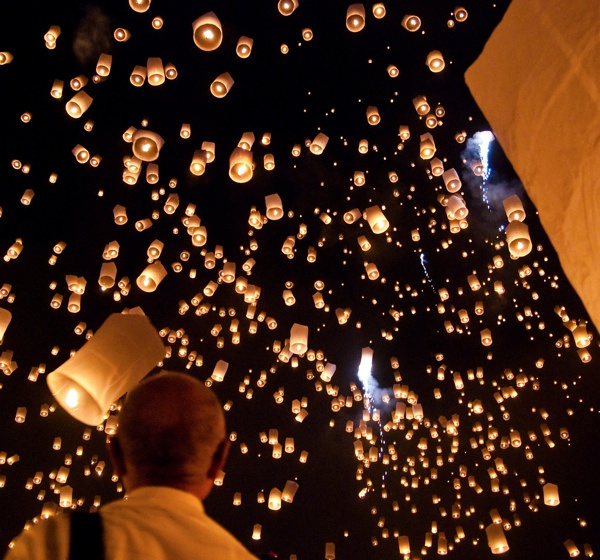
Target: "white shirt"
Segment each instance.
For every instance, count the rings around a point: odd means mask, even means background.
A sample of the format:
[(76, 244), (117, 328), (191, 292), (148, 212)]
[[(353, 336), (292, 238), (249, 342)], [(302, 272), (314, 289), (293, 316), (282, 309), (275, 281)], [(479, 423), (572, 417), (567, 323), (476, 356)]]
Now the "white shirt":
[[(207, 515), (200, 500), (191, 494), (173, 488), (156, 486), (138, 488), (127, 495), (126, 499), (108, 503), (99, 510), (102, 519), (106, 560), (200, 560), (204, 559), (235, 560), (258, 560), (236, 538)], [(69, 515), (59, 515), (42, 521), (20, 534), (4, 560), (67, 560), (69, 551), (70, 519)]]

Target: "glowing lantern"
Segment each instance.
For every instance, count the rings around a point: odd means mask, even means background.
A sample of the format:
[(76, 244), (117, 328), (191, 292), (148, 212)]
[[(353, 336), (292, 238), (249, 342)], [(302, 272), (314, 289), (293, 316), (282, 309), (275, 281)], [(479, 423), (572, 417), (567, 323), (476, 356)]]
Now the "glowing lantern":
[(209, 12), (195, 20), (192, 25), (193, 29), (193, 38), (195, 43), (198, 48), (204, 51), (212, 51), (218, 48), (222, 41), (223, 35), (221, 23), (217, 17), (213, 12)]
[(287, 16), (291, 15), (297, 8), (299, 4), (297, 0), (279, 0), (278, 5), (278, 10), (282, 15)]
[(151, 0), (129, 0), (129, 5), (135, 12), (142, 13), (146, 12), (149, 8), (151, 3)]
[(102, 290), (110, 289), (114, 286), (116, 277), (117, 269), (115, 263), (102, 263), (101, 269), (99, 277), (98, 282)]
[(407, 536), (399, 536), (398, 538), (399, 550), (400, 554), (403, 555), (408, 555), (410, 554), (410, 550), (409, 537)]
[(234, 81), (230, 74), (227, 72), (221, 74), (211, 83), (210, 90), (213, 95), (218, 98), (222, 98), (225, 97), (233, 85)]
[(322, 133), (319, 133), (311, 143), (309, 148), (311, 152), (316, 155), (320, 155), (324, 150), (328, 142), (329, 137)]
[(237, 55), (241, 58), (247, 58), (250, 56), (253, 44), (253, 39), (248, 37), (242, 36), (238, 41), (236, 48)]
[(559, 493), (557, 485), (552, 483), (546, 483), (543, 487), (544, 504), (550, 506), (556, 506), (560, 504)]
[(77, 144), (72, 150), (72, 152), (76, 159), (78, 163), (84, 164), (89, 160), (90, 156), (89, 151), (81, 145)]
[(265, 196), (266, 214), (267, 218), (271, 220), (278, 220), (282, 218), (284, 214), (283, 211), (281, 197), (275, 193)]
[(210, 378), (217, 382), (222, 382), (225, 376), (229, 365), (227, 361), (219, 360), (215, 366)]
[(497, 523), (493, 523), (487, 526), (485, 530), (487, 538), (488, 544), (493, 554), (501, 554), (509, 550), (509, 547), (505, 537), (503, 528), (501, 524)]
[(384, 2), (379, 2), (375, 4), (374, 4), (372, 8), (373, 14), (376, 19), (382, 19), (386, 14), (386, 9), (383, 3)]
[(434, 50), (427, 55), (426, 64), (432, 72), (437, 73), (442, 71), (445, 66), (445, 62), (442, 55), (440, 51)]
[(368, 223), (374, 233), (379, 234), (384, 233), (389, 227), (389, 223), (388, 221), (379, 207), (380, 206), (374, 206), (367, 208), (364, 212), (364, 216)]
[(8, 64), (12, 61), (13, 57), (13, 56), (10, 52), (4, 51), (0, 53), (0, 65), (3, 65)]
[(365, 9), (363, 4), (353, 4), (348, 7), (346, 17), (346, 26), (349, 31), (354, 32), (359, 32), (364, 28), (365, 24)]
[(365, 267), (367, 275), (370, 280), (375, 280), (379, 278), (379, 272), (377, 267), (375, 263), (365, 263)]
[(308, 326), (303, 325), (295, 323), (291, 326), (290, 336), (290, 340), (289, 347), (292, 353), (298, 355), (302, 355), (307, 351), (308, 347), (307, 343), (308, 339)]
[(92, 97), (88, 95), (85, 91), (79, 91), (67, 102), (65, 107), (67, 112), (71, 117), (76, 118), (80, 118), (87, 110), (93, 101)]
[(415, 15), (405, 15), (402, 21), (402, 26), (406, 29), (411, 32), (415, 32), (419, 29), (421, 25), (421, 21), (419, 17)]
[(570, 539), (568, 539), (563, 543), (570, 557), (575, 557), (579, 556), (580, 552), (580, 551), (573, 541)]
[(509, 222), (517, 221), (521, 222), (525, 219), (526, 215), (524, 210), (523, 205), (520, 199), (517, 195), (511, 195), (503, 200), (503, 205)]
[(127, 29), (123, 28), (116, 28), (113, 35), (116, 40), (120, 42), (124, 42), (128, 40), (131, 36), (131, 34)]
[(241, 183), (249, 182), (253, 175), (253, 169), (252, 152), (238, 147), (233, 150), (233, 151), (229, 159), (229, 176), (234, 182)]
[(419, 95), (413, 99), (413, 105), (416, 111), (419, 115), (423, 116), (430, 112), (430, 107), (427, 101), (425, 96)]
[(132, 136), (132, 149), (134, 156), (145, 162), (150, 162), (155, 161), (158, 157), (161, 149), (164, 144), (163, 138), (158, 134), (148, 130), (141, 129), (135, 131)]
[(455, 193), (459, 191), (462, 185), (461, 181), (455, 169), (453, 168), (447, 170), (442, 173), (442, 178), (447, 190), (451, 193)]
[(468, 15), (468, 14), (467, 10), (463, 7), (458, 6), (454, 10), (454, 17), (457, 22), (463, 22), (467, 19)]
[(529, 234), (529, 230), (526, 224), (518, 221), (511, 221), (506, 228), (506, 235), (508, 246), (511, 256), (516, 258), (528, 255), (532, 249), (532, 243)]
[(446, 208), (446, 212), (448, 219), (455, 220), (453, 219), (460, 220), (465, 219), (468, 214), (468, 210), (466, 207), (464, 199), (458, 195), (454, 194), (448, 198), (448, 202)]
[(387, 70), (388, 75), (393, 78), (395, 78), (399, 76), (399, 69), (394, 65), (388, 65)]
[(273, 170), (275, 168), (275, 164), (274, 155), (272, 154), (265, 154), (263, 158), (263, 164), (265, 169), (269, 171)]
[(161, 58), (157, 57), (151, 57), (147, 59), (147, 75), (148, 83), (152, 86), (158, 86), (164, 84), (165, 78), (164, 67)]
[(376, 125), (380, 123), (381, 119), (377, 107), (373, 106), (369, 106), (366, 111), (367, 120), (370, 125)]
[(190, 167), (190, 170), (194, 175), (199, 176), (203, 174), (206, 168), (207, 158), (207, 152), (204, 150), (195, 150)]
[(130, 83), (136, 87), (140, 87), (144, 84), (147, 74), (147, 70), (145, 66), (135, 65), (130, 76)]
[(443, 175), (444, 171), (444, 168), (443, 163), (440, 159), (436, 158), (434, 158), (430, 161), (431, 171), (433, 176), (439, 176)]
[(164, 278), (166, 276), (167, 272), (163, 265), (157, 260), (146, 267), (144, 270), (136, 280), (136, 284), (143, 292), (153, 292)]
[(145, 315), (135, 313), (123, 314), (116, 313), (109, 316), (92, 338), (66, 362), (48, 375), (47, 380), (48, 386), (55, 399), (76, 419), (91, 426), (100, 424), (111, 406), (119, 397), (128, 391), (148, 373), (164, 355), (164, 348), (158, 334)]
[(353, 180), (354, 184), (358, 187), (363, 186), (365, 183), (365, 176), (364, 172), (360, 171), (355, 171), (353, 176)]
[(2, 341), (7, 328), (12, 318), (11, 312), (3, 308), (0, 308), (0, 342)]
[(331, 542), (327, 542), (325, 545), (325, 559), (328, 560), (335, 560), (335, 543)]
[(490, 346), (492, 343), (492, 337), (490, 329), (487, 328), (482, 330), (481, 329), (480, 334), (481, 342), (483, 346)]
[(116, 205), (113, 209), (113, 214), (114, 220), (117, 225), (124, 225), (128, 220), (125, 207), (120, 205)]
[(102, 53), (99, 57), (96, 66), (96, 71), (99, 76), (105, 77), (109, 75), (110, 73), (112, 62), (112, 56), (108, 54)]
[(431, 159), (435, 153), (436, 149), (432, 135), (430, 133), (426, 133), (420, 136), (420, 157), (425, 160)]
[(178, 71), (173, 63), (169, 62), (164, 66), (164, 70), (165, 76), (167, 79), (171, 80), (175, 79), (178, 75)]
[(295, 495), (299, 487), (299, 485), (295, 481), (287, 480), (281, 495), (281, 500), (288, 503), (292, 503)]
[(275, 511), (279, 510), (281, 507), (281, 491), (274, 487), (269, 493), (268, 504), (268, 508)]
[(150, 184), (156, 184), (159, 179), (159, 169), (157, 164), (153, 163), (149, 163), (146, 169), (146, 181)]

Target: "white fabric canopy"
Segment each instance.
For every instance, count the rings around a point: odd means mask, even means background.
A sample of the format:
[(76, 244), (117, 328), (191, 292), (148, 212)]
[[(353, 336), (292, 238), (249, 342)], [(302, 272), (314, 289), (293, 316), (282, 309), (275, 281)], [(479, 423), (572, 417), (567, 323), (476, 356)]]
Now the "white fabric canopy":
[(468, 86), (537, 209), (542, 223), (560, 259), (565, 274), (583, 302), (593, 322), (600, 329), (600, 68), (600, 2), (585, 0), (513, 0), (504, 17), (488, 41), (481, 55), (467, 71), (465, 77)]

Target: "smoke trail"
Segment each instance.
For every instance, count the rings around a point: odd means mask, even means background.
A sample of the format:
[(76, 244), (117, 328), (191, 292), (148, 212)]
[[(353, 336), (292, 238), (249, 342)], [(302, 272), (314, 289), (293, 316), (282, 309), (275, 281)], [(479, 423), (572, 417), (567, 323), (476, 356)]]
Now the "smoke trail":
[(86, 11), (75, 33), (73, 44), (73, 51), (76, 58), (83, 66), (93, 62), (98, 58), (100, 54), (109, 52), (111, 48), (111, 39), (110, 20), (99, 6), (87, 6)]

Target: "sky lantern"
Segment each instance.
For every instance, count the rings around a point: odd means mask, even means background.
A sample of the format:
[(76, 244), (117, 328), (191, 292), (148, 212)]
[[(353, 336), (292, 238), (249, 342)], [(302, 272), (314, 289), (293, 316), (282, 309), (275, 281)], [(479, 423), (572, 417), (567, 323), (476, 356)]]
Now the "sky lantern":
[(346, 19), (346, 26), (349, 31), (354, 32), (359, 32), (364, 28), (365, 24), (365, 9), (363, 4), (352, 4), (347, 8)]
[(559, 493), (557, 484), (549, 483), (549, 482), (543, 485), (543, 490), (544, 504), (550, 506), (556, 506), (560, 504)]
[(149, 130), (143, 129), (138, 129), (133, 133), (132, 140), (132, 149), (134, 156), (145, 162), (154, 162), (158, 157), (161, 149), (164, 144), (163, 138), (158, 134)]
[(443, 56), (441, 52), (437, 50), (432, 50), (427, 56), (426, 60), (426, 64), (430, 70), (434, 73), (438, 73), (442, 71), (445, 67), (445, 62)]
[(287, 16), (291, 15), (294, 11), (298, 8), (299, 4), (298, 0), (278, 0), (278, 10), (282, 15)]
[(154, 292), (167, 273), (166, 268), (157, 260), (148, 265), (135, 281), (137, 285), (143, 292)]
[(318, 133), (314, 140), (311, 143), (309, 148), (311, 152), (316, 155), (320, 155), (324, 150), (328, 142), (329, 138), (328, 136), (322, 133)]
[(193, 31), (193, 36), (194, 42), (198, 48), (204, 51), (213, 51), (218, 48), (221, 44), (223, 37), (222, 25), (214, 12), (208, 12), (197, 19), (192, 23)]
[(305, 353), (308, 348), (308, 326), (295, 323), (291, 326), (290, 337), (290, 348), (291, 352), (297, 355), (301, 355)]
[(129, 5), (135, 12), (142, 13), (146, 12), (150, 7), (151, 1), (152, 0), (129, 0)]
[(81, 90), (76, 93), (66, 104), (65, 107), (68, 115), (74, 118), (80, 118), (87, 110), (90, 106), (93, 100), (91, 96), (86, 93), (85, 91)]
[(253, 177), (253, 167), (252, 152), (242, 148), (236, 147), (231, 154), (229, 160), (229, 176), (234, 182), (241, 183), (247, 182)]
[(454, 10), (454, 17), (457, 22), (463, 22), (468, 18), (468, 14), (467, 10), (463, 7), (461, 6), (457, 6)]
[(509, 550), (509, 548), (502, 525), (498, 523), (492, 523), (485, 528), (488, 544), (493, 554), (501, 554)]
[(231, 76), (227, 71), (217, 76), (210, 86), (210, 90), (213, 95), (218, 98), (222, 98), (226, 96), (231, 88), (234, 82), (233, 78)]
[(376, 205), (368, 208), (364, 212), (364, 216), (370, 226), (373, 233), (380, 234), (385, 232), (389, 227), (389, 223), (382, 211), (380, 207)]
[(524, 210), (523, 205), (520, 199), (517, 195), (511, 195), (503, 200), (503, 205), (509, 222), (517, 221), (521, 222), (525, 219), (526, 215)]
[(402, 20), (402, 26), (406, 29), (411, 32), (415, 32), (419, 29), (421, 25), (421, 21), (419, 17), (415, 15), (405, 15)]
[(377, 107), (373, 106), (369, 106), (366, 111), (367, 121), (370, 125), (376, 125), (380, 123), (381, 119), (379, 112)]
[(111, 405), (138, 382), (152, 369), (163, 356), (164, 350), (160, 337), (146, 316), (142, 314), (122, 314), (116, 313), (109, 316), (89, 341), (66, 362), (47, 375), (48, 386), (54, 397), (66, 411), (80, 421), (91, 426), (101, 424)]
[(130, 76), (130, 83), (137, 87), (141, 87), (145, 82), (147, 75), (147, 67), (139, 65), (135, 65)]
[(236, 52), (239, 57), (244, 59), (249, 57), (251, 53), (253, 44), (253, 39), (242, 35), (238, 41), (236, 48)]
[(419, 146), (420, 153), (420, 157), (425, 160), (428, 160), (432, 158), (436, 151), (435, 143), (431, 134), (429, 133), (425, 133), (420, 136), (420, 148)]
[(104, 53), (100, 54), (100, 55), (96, 65), (96, 71), (99, 76), (104, 77), (108, 76), (110, 73), (112, 62), (112, 55)]
[(382, 19), (386, 14), (386, 10), (385, 6), (383, 2), (378, 2), (374, 4), (373, 5), (372, 10), (373, 14), (376, 19)]
[(152, 86), (157, 86), (162, 85), (165, 81), (165, 77), (164, 66), (162, 61), (160, 57), (151, 57), (147, 59), (147, 75), (148, 83)]
[(128, 40), (131, 36), (131, 34), (127, 29), (123, 28), (116, 28), (113, 34), (113, 35), (116, 40), (120, 42), (124, 42)]
[(0, 51), (0, 65), (4, 65), (8, 64), (13, 60), (13, 56), (10, 52), (6, 51), (2, 51), (1, 53)]
[(532, 251), (532, 243), (529, 234), (529, 228), (525, 223), (518, 221), (511, 221), (506, 227), (506, 238), (511, 256), (517, 258), (526, 256)]

